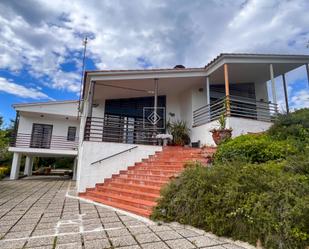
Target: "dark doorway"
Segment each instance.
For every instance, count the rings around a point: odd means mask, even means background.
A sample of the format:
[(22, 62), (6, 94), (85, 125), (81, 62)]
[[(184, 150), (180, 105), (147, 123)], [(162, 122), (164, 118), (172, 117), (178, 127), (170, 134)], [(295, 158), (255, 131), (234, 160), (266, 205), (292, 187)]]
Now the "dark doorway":
[(30, 146), (32, 148), (44, 148), (49, 149), (51, 144), (52, 131), (53, 127), (52, 125), (44, 124), (33, 124), (32, 131)]
[[(133, 143), (150, 144), (154, 142), (153, 135), (152, 124), (150, 129), (145, 129), (145, 124), (143, 119), (144, 111), (144, 107), (152, 108), (154, 105), (154, 97), (140, 97), (138, 98), (112, 99), (106, 100), (105, 105), (104, 125), (103, 134), (103, 141), (107, 141), (125, 143)], [(166, 104), (166, 96), (158, 96), (158, 107), (162, 107), (165, 108)], [(158, 123), (158, 127), (164, 127), (165, 117), (164, 115)], [(160, 132), (164, 132), (161, 128)], [(165, 110), (163, 113), (165, 114)]]

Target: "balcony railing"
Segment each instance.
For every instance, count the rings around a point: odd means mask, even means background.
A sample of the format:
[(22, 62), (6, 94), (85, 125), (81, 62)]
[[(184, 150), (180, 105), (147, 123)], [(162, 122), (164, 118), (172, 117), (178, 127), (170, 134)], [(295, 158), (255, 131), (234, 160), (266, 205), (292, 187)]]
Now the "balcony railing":
[[(278, 111), (277, 104), (259, 101), (252, 99), (243, 97), (235, 96), (229, 96), (218, 100), (208, 105), (199, 108), (193, 112), (193, 126), (196, 127), (218, 119), (223, 114), (227, 114), (232, 117), (238, 117), (258, 120), (272, 122), (276, 118)], [(230, 110), (228, 114), (228, 109)]]
[(155, 126), (151, 123), (139, 118), (123, 117), (115, 115), (105, 115), (105, 118), (95, 117), (87, 117), (84, 136), (84, 141), (109, 142), (113, 142), (133, 144), (141, 144), (156, 145), (158, 142), (156, 138), (157, 134), (164, 132), (164, 129), (161, 129)]
[(17, 135), (13, 135), (10, 144), (11, 147), (28, 148), (50, 149), (59, 150), (77, 150), (78, 146), (78, 138), (76, 137), (73, 141), (68, 139), (66, 136), (59, 136), (53, 135), (50, 137), (46, 136), (39, 136), (37, 133), (35, 136), (31, 134), (21, 133), (17, 133)]

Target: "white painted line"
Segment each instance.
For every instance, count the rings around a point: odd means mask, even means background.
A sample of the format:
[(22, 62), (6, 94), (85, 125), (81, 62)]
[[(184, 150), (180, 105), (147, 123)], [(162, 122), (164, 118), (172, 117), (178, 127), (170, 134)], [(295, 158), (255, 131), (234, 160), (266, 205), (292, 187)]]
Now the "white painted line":
[(155, 225), (156, 223), (149, 219), (132, 213), (116, 208), (96, 202), (82, 198), (77, 196), (73, 196), (69, 194), (69, 189), (71, 185), (71, 182), (70, 182), (66, 193), (66, 197), (69, 198), (75, 199), (91, 204), (105, 208), (128, 216), (138, 220), (139, 221), (140, 221), (147, 224), (148, 225)]

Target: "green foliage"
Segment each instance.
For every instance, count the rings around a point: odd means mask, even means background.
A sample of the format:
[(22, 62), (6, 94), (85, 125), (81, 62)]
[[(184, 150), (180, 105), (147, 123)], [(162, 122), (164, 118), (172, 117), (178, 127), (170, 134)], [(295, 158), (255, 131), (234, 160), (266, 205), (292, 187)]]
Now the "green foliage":
[(220, 127), (221, 131), (222, 130), (226, 128), (226, 118), (224, 114), (220, 115), (220, 116), (218, 120)]
[(292, 172), (298, 174), (303, 174), (309, 176), (309, 149), (306, 149), (306, 150), (300, 153), (290, 156), (287, 160), (284, 170), (288, 172)]
[(273, 139), (265, 134), (248, 134), (240, 136), (221, 144), (220, 145), (215, 155), (215, 161), (216, 163), (233, 161), (238, 160), (242, 160), (247, 162), (256, 163), (266, 162), (270, 160), (285, 159), (289, 155), (296, 153), (297, 149), (292, 141), (288, 140), (282, 141), (278, 141)]
[(301, 109), (287, 115), (279, 115), (278, 119), (274, 124), (269, 130), (268, 133), (271, 137), (276, 139), (279, 140), (290, 139), (294, 139), (308, 144), (309, 142), (309, 108), (304, 108), (306, 109)]
[(10, 170), (8, 167), (1, 167), (0, 165), (0, 179), (1, 179), (7, 175), (9, 174)]
[(226, 236), (254, 243), (260, 238), (264, 247), (274, 249), (280, 248), (284, 249), (291, 248), (305, 248), (309, 243), (309, 182), (307, 176), (291, 173), (284, 171), (284, 162), (279, 163), (269, 162), (261, 165), (247, 163), (219, 165), (212, 167), (202, 167), (197, 164), (187, 168), (178, 179), (174, 180), (162, 190), (162, 195), (158, 205), (154, 210), (152, 218), (167, 221), (174, 221), (195, 226), (214, 233), (220, 236)]
[(167, 123), (167, 127), (169, 131), (173, 137), (173, 143), (176, 145), (180, 145), (182, 146), (190, 143), (190, 135), (189, 137), (190, 130), (187, 125), (185, 121), (176, 121), (172, 122)]

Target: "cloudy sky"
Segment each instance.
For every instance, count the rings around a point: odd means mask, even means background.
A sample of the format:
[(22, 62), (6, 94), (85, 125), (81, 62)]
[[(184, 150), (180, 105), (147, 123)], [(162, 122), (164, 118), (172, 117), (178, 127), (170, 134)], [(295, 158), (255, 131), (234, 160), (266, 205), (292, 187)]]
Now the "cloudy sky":
[[(309, 39), (309, 0), (138, 0), (93, 0), (83, 1), (47, 0), (43, 1), (29, 0), (0, 0), (0, 113), (7, 121), (15, 115), (10, 104), (20, 102), (77, 99), (80, 85), (82, 48), (82, 39), (86, 34), (89, 38), (86, 69), (115, 69), (169, 67), (180, 64), (190, 67), (202, 67), (221, 52), (239, 52), (309, 54), (309, 50), (306, 46)], [(305, 68), (301, 67), (287, 75), (290, 103), (295, 109), (309, 104), (309, 92)], [(283, 93), (280, 78), (277, 82), (280, 103), (283, 103)]]

